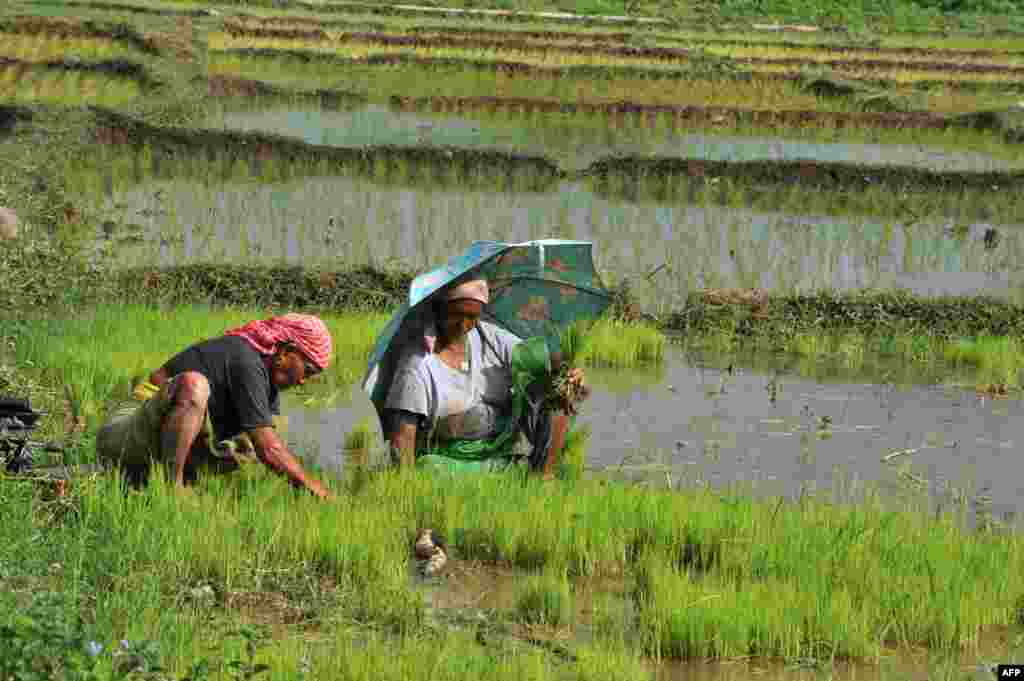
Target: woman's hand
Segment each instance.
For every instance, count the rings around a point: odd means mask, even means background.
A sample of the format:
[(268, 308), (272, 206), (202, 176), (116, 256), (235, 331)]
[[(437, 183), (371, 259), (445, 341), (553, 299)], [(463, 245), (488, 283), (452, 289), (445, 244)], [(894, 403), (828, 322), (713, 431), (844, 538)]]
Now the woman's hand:
[(568, 371), (567, 375), (568, 379), (579, 386), (579, 394), (582, 401), (588, 398), (590, 394), (590, 389), (585, 383), (585, 375), (583, 369), (578, 367), (576, 367)]

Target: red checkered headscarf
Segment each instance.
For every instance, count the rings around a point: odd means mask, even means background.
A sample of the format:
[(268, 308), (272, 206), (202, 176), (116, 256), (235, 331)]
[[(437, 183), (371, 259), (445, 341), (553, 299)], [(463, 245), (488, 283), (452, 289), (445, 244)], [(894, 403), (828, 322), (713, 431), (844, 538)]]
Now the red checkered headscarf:
[(332, 351), (332, 339), (329, 331), (323, 321), (316, 316), (296, 313), (290, 313), (281, 316), (263, 320), (256, 320), (239, 327), (226, 331), (224, 335), (231, 335), (243, 337), (255, 350), (264, 355), (273, 355), (278, 343), (289, 343), (295, 346), (323, 371), (329, 364)]

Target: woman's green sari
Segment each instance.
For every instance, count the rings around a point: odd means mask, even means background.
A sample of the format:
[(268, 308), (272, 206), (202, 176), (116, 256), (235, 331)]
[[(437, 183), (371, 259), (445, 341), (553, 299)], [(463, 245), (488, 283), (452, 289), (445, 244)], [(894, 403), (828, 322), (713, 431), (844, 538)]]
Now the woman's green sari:
[(522, 424), (529, 411), (539, 407), (539, 400), (530, 400), (530, 388), (546, 378), (551, 370), (550, 352), (546, 340), (539, 336), (522, 341), (514, 347), (511, 356), (512, 386), (512, 411), (504, 430), (491, 439), (460, 439), (432, 442), (426, 447), (417, 451), (416, 459), (417, 467), (454, 472), (488, 471), (505, 469), (516, 460), (515, 449), (522, 431)]

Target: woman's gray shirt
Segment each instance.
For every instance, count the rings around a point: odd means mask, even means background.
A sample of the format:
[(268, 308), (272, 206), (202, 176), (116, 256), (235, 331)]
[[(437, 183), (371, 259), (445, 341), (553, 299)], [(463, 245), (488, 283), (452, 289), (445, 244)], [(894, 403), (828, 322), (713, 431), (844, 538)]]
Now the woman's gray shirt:
[(447, 366), (438, 355), (428, 352), (425, 347), (409, 348), (399, 361), (385, 405), (387, 409), (407, 411), (424, 417), (425, 421), (418, 438), (461, 439), (481, 439), (493, 437), (505, 428), (511, 413), (511, 351), (522, 339), (491, 323), (480, 321), (468, 335), (468, 370), (464, 372)]

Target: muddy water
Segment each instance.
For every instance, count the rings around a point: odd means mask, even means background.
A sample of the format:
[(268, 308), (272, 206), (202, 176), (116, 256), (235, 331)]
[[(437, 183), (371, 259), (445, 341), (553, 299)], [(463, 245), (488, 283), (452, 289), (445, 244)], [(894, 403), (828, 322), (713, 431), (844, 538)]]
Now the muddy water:
[[(893, 384), (880, 372), (870, 383), (841, 380), (816, 381), (795, 375), (783, 365), (715, 370), (674, 350), (662, 375), (645, 374), (633, 385), (619, 373), (591, 371), (596, 390), (578, 420), (593, 430), (587, 464), (596, 473), (661, 485), (708, 484), (717, 488), (741, 482), (756, 494), (798, 496), (802, 493), (843, 489), (855, 498), (865, 482), (893, 491), (916, 476), (940, 503), (959, 495), (972, 500), (996, 518), (1009, 521), (1024, 507), (1024, 466), (1018, 456), (1024, 441), (1024, 400), (1016, 397), (994, 399), (965, 388), (932, 384)], [(355, 391), (349, 402), (327, 410), (303, 408), (297, 398), (289, 406), (289, 438), (326, 468), (343, 466), (342, 440), (352, 425), (364, 419), (377, 423), (373, 409), (362, 395)]]
[[(619, 155), (683, 157), (719, 161), (780, 161), (809, 160), (869, 165), (899, 165), (941, 170), (998, 171), (1024, 167), (1024, 158), (1006, 159), (972, 151), (944, 149), (916, 144), (886, 144), (801, 141), (791, 139), (698, 134), (689, 134), (664, 127), (609, 125), (609, 120), (588, 120), (549, 114), (522, 119), (490, 115), (462, 115), (398, 112), (376, 104), (365, 104), (341, 110), (284, 103), (269, 103), (254, 99), (220, 104), (209, 116), (206, 125), (211, 128), (276, 134), (303, 140), (309, 144), (348, 147), (387, 145), (416, 147), (453, 146), (543, 156), (553, 159), (565, 170), (581, 170), (600, 158)], [(915, 133), (907, 131), (908, 142)]]
[(207, 262), (374, 264), (398, 263), (421, 270), (435, 265), (479, 238), (515, 241), (554, 236), (595, 241), (598, 269), (619, 277), (642, 274), (666, 264), (659, 276), (639, 282), (638, 294), (667, 308), (678, 308), (691, 288), (727, 286), (759, 287), (782, 292), (823, 288), (900, 287), (927, 295), (986, 293), (1014, 298), (1024, 297), (1020, 284), (1024, 282), (1024, 240), (1015, 228), (984, 223), (915, 223), (757, 211), (728, 207), (632, 202), (602, 198), (578, 183), (565, 182), (549, 193), (495, 192), (385, 186), (360, 178), (324, 177), (283, 183), (162, 180), (122, 186), (109, 177), (96, 183), (107, 188), (87, 198), (118, 227), (108, 241), (98, 234), (120, 263), (132, 265)]

